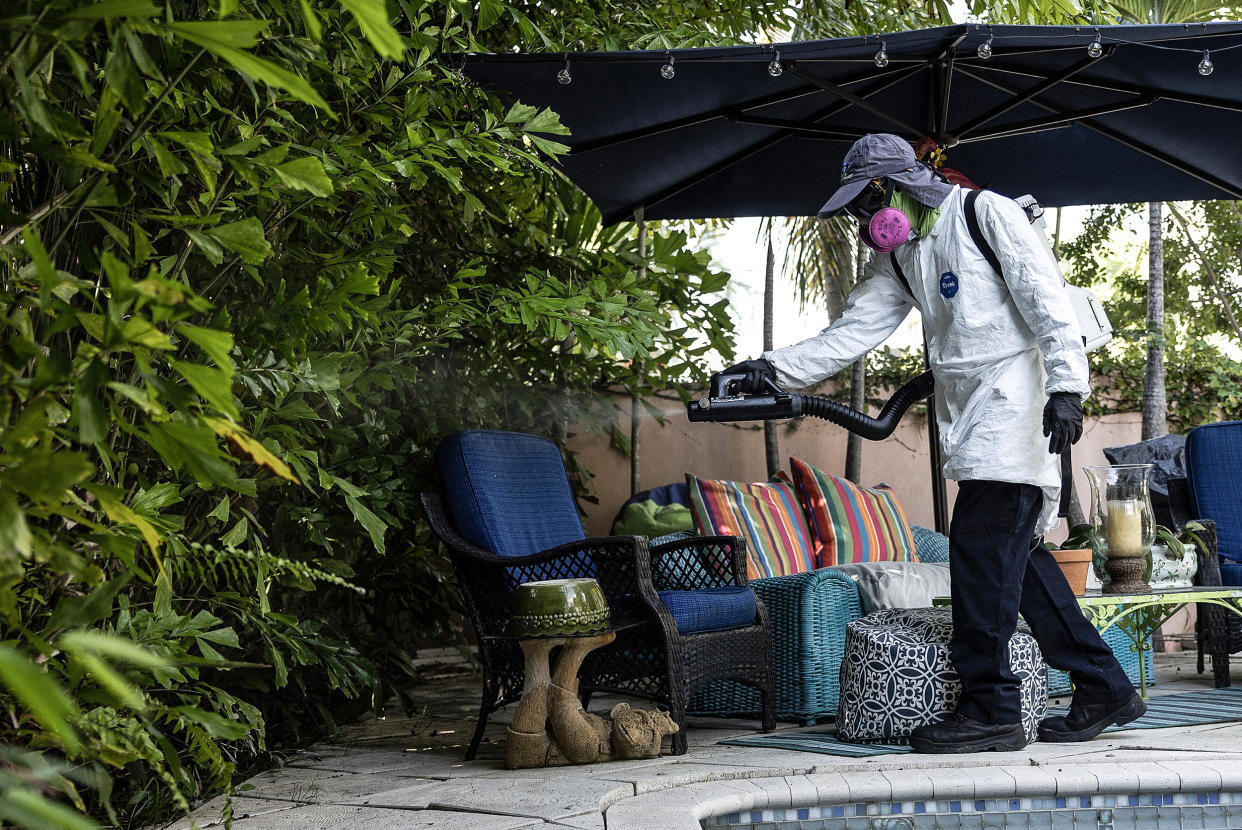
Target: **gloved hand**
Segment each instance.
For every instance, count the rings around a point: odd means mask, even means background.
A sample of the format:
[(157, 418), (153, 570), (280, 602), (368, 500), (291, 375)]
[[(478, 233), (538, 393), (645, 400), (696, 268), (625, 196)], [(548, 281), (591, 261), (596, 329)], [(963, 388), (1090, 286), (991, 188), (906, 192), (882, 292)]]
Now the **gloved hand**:
[(776, 375), (775, 370), (767, 360), (760, 358), (740, 362), (712, 375), (711, 387), (714, 391), (717, 387), (717, 379), (723, 375), (742, 374), (743, 378), (737, 381), (733, 390), (721, 390), (722, 394), (757, 394), (772, 390), (768, 382), (775, 386)]
[(1050, 437), (1049, 452), (1058, 456), (1071, 445), (1077, 442), (1082, 435), (1083, 414), (1080, 396), (1073, 392), (1055, 392), (1050, 395), (1043, 412), (1043, 434)]

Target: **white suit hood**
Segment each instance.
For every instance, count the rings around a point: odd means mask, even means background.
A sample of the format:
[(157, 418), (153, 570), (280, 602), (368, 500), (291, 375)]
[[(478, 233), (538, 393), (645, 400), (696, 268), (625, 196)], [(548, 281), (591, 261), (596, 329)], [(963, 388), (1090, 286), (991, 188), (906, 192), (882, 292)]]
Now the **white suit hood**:
[(1089, 395), (1088, 366), (1076, 320), (1056, 264), (1019, 204), (986, 190), (974, 202), (981, 231), (999, 257), (1004, 275), (998, 275), (972, 241), (964, 212), (964, 190), (955, 187), (942, 204), (940, 216), (927, 236), (902, 245), (894, 253), (909, 284), (909, 291), (893, 270), (889, 253), (874, 255), (863, 280), (851, 293), (841, 318), (817, 335), (792, 346), (763, 353), (785, 388), (801, 388), (829, 377), (882, 343), (916, 306), (922, 314), (929, 359), (936, 383), (936, 410), (946, 479), (987, 480), (1032, 484), (1041, 488), (1046, 499), (1036, 533), (1044, 534), (1055, 526), (1060, 483), (1059, 458), (1049, 453), (1042, 431), (1042, 412), (1049, 393), (1074, 392), (1084, 399)]

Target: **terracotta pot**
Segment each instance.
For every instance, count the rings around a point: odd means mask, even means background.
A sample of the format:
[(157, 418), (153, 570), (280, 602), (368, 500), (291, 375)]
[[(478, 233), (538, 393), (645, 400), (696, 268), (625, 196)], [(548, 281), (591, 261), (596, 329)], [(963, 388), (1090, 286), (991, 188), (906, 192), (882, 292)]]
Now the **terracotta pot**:
[(1051, 551), (1075, 595), (1081, 596), (1085, 593), (1086, 587), (1087, 575), (1092, 563), (1092, 549), (1078, 549), (1060, 550)]

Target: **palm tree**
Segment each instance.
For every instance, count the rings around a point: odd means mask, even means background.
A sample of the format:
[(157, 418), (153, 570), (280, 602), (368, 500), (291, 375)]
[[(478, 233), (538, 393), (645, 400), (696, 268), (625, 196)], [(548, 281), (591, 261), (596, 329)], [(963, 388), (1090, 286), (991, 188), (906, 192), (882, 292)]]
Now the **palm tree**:
[[(1147, 358), (1142, 399), (1142, 416), (1141, 439), (1146, 440), (1167, 434), (1166, 374), (1164, 360), (1164, 291), (1162, 202), (1150, 202), (1148, 206), (1149, 234), (1149, 277), (1147, 297), (1147, 331), (1148, 335)], [(1201, 22), (1220, 17), (1223, 9), (1199, 0), (1174, 0), (1170, 3), (1159, 0), (1110, 0), (1108, 5), (1121, 21), (1136, 23), (1182, 23)]]

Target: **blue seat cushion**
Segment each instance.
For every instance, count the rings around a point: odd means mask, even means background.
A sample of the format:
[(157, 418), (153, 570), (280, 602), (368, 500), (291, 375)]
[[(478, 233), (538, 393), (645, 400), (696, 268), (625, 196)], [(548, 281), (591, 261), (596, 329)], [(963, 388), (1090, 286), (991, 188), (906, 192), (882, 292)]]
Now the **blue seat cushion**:
[(1196, 516), (1216, 521), (1219, 551), (1222, 558), (1238, 561), (1242, 559), (1242, 483), (1237, 472), (1242, 469), (1242, 420), (1200, 426), (1191, 430), (1186, 440), (1186, 465), (1188, 482)]
[(1233, 562), (1225, 560), (1220, 563), (1220, 568), (1223, 586), (1242, 586), (1242, 563)]
[(679, 632), (685, 634), (734, 628), (753, 625), (756, 613), (756, 601), (753, 589), (748, 586), (723, 586), (690, 591), (660, 591), (659, 596), (672, 616)]
[(456, 433), (442, 441), (435, 454), (448, 514), (458, 533), (477, 546), (506, 557), (522, 556), (586, 538), (559, 448), (547, 439), (526, 434), (491, 430), (473, 430)]

